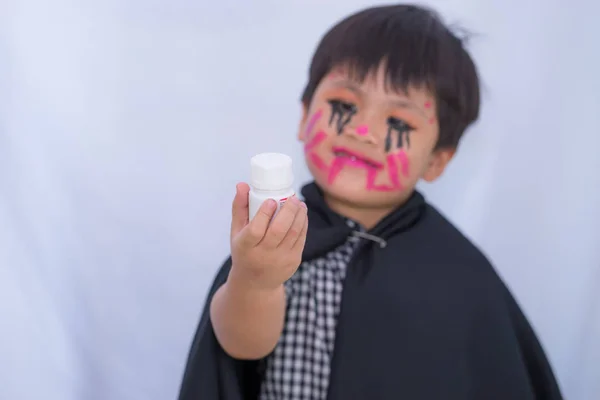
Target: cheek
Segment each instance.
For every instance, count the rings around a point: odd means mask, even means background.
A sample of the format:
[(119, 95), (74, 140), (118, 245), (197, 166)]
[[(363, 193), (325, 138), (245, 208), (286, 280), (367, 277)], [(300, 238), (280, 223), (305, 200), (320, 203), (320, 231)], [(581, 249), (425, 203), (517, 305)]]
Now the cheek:
[(303, 137), (306, 139), (310, 139), (314, 130), (316, 125), (322, 117), (323, 113), (323, 109), (318, 109), (315, 113), (311, 115), (305, 128), (303, 133)]
[(327, 135), (324, 130), (317, 128), (323, 116), (323, 110), (319, 109), (315, 113), (311, 115), (304, 131), (304, 140), (305, 138), (304, 150), (307, 161), (311, 164), (318, 170), (325, 171), (329, 168), (325, 161), (318, 153), (318, 147), (327, 139)]
[(394, 159), (397, 159), (398, 163), (398, 165), (393, 165), (397, 168), (395, 169), (400, 172), (404, 177), (408, 177), (410, 173), (410, 162), (408, 157), (405, 151), (401, 150), (395, 154), (394, 154), (387, 157), (393, 156)]
[[(410, 170), (410, 163), (407, 155), (403, 149), (389, 154), (386, 157), (386, 171), (372, 171), (367, 177), (367, 182), (366, 186), (367, 190), (371, 190), (383, 192), (389, 192), (402, 191), (405, 187), (402, 182), (406, 181), (409, 176)], [(390, 184), (382, 184), (376, 185), (375, 183), (378, 174), (386, 174)]]
[(308, 161), (314, 165), (316, 169), (317, 169), (324, 172), (328, 170), (329, 168), (325, 161), (318, 154), (314, 153), (307, 153), (307, 155)]
[(320, 144), (327, 138), (327, 134), (323, 131), (318, 131), (313, 135), (307, 138), (306, 142), (305, 140), (304, 151), (306, 152), (310, 152), (314, 151), (316, 147)]
[(408, 152), (407, 157), (407, 162), (408, 166), (407, 173), (407, 178), (412, 181), (417, 182), (427, 171), (430, 165), (430, 161), (429, 152), (424, 149), (420, 152)]

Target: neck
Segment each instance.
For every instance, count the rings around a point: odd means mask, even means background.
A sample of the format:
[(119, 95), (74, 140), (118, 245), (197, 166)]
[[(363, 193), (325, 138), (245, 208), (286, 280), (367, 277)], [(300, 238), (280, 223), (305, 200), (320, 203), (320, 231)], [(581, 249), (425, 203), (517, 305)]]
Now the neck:
[(367, 230), (371, 230), (373, 228), (384, 218), (397, 208), (399, 205), (376, 207), (359, 207), (339, 199), (337, 199), (325, 194), (325, 201), (331, 210), (332, 210), (338, 214), (357, 222)]

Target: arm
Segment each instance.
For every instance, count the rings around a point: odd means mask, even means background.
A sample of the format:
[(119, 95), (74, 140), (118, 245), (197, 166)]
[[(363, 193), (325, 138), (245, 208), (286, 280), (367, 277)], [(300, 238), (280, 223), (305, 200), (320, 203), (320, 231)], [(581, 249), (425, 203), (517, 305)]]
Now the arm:
[(218, 289), (210, 304), (210, 314), (216, 336), (223, 350), (232, 357), (238, 359), (260, 359), (269, 354), (275, 347), (283, 329), (285, 313), (285, 293), (283, 285), (275, 289), (262, 290), (249, 287), (244, 282), (240, 282), (230, 273), (227, 282)]
[(238, 185), (232, 211), (232, 228), (231, 232), (232, 264), (227, 280), (217, 291), (210, 304), (210, 316), (216, 337), (224, 351), (235, 359), (255, 360), (265, 357), (275, 348), (283, 329), (286, 306), (284, 284), (296, 271), (301, 261), (308, 225), (306, 206), (295, 197), (289, 198), (274, 217), (277, 205), (274, 201), (265, 201), (252, 221), (248, 221), (248, 185)]

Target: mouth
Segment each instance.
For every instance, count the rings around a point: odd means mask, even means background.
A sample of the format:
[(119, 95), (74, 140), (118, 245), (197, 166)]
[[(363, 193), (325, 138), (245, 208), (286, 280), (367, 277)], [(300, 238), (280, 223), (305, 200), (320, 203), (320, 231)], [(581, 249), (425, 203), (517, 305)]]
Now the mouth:
[(377, 161), (371, 159), (363, 155), (345, 148), (341, 147), (335, 147), (331, 150), (333, 150), (334, 156), (339, 159), (343, 159), (347, 163), (359, 167), (366, 167), (372, 169), (381, 169), (385, 166), (383, 164)]

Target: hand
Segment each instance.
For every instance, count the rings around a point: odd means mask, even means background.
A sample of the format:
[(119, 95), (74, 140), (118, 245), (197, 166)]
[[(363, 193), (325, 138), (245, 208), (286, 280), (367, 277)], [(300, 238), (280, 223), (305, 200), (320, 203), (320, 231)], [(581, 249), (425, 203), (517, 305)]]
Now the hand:
[(286, 201), (272, 221), (271, 220), (278, 206), (274, 200), (267, 200), (261, 206), (253, 220), (249, 222), (249, 186), (242, 183), (236, 186), (236, 195), (233, 202), (232, 210), (231, 243), (232, 268), (230, 275), (236, 282), (254, 288), (264, 290), (277, 289), (294, 274), (301, 262), (302, 252), (305, 244), (308, 225), (306, 205), (294, 196)]

